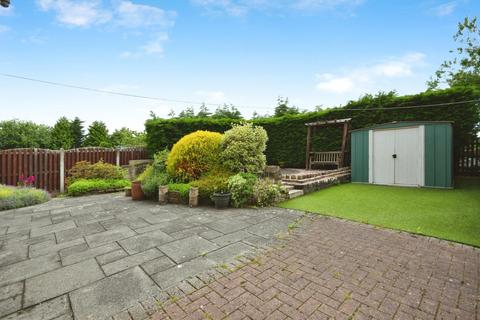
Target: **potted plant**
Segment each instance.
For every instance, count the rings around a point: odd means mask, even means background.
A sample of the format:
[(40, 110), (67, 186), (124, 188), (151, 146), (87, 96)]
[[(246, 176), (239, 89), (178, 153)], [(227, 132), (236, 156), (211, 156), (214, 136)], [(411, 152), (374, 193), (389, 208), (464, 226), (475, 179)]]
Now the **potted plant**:
[(138, 181), (132, 181), (131, 190), (132, 200), (140, 200), (144, 199), (144, 193), (141, 186), (141, 181), (136, 180)]
[(230, 192), (222, 190), (213, 193), (211, 197), (212, 200), (215, 204), (215, 208), (218, 209), (224, 209), (228, 207), (229, 205), (231, 194)]

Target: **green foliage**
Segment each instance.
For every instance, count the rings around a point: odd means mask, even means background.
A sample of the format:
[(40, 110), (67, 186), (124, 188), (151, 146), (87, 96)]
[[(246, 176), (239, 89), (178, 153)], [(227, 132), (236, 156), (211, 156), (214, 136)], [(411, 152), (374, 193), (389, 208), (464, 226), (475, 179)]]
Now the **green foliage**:
[(167, 167), (166, 166), (167, 161), (169, 153), (170, 153), (168, 149), (164, 149), (164, 150), (158, 152), (154, 154), (153, 159), (154, 159), (153, 164), (154, 167), (157, 172), (166, 172)]
[(169, 192), (173, 191), (175, 192), (179, 192), (181, 197), (183, 200), (187, 200), (189, 197), (190, 184), (186, 183), (170, 183), (169, 185), (168, 183), (168, 188)]
[(109, 135), (108, 130), (105, 123), (101, 121), (94, 121), (89, 127), (87, 136), (84, 142), (84, 146), (111, 147), (111, 144)]
[(232, 205), (235, 207), (242, 207), (248, 204), (248, 201), (252, 199), (254, 194), (254, 187), (258, 179), (256, 175), (248, 173), (240, 173), (232, 176), (228, 179), (228, 189), (231, 194)]
[(473, 85), (480, 86), (480, 27), (478, 24), (477, 17), (470, 18), (466, 17), (463, 22), (458, 23), (458, 31), (452, 38), (460, 45), (455, 50), (451, 50), (450, 53), (456, 53), (455, 57), (442, 63), (440, 67), (436, 72), (434, 77), (427, 83), (430, 89), (438, 88), (444, 82), (451, 86), (458, 86)]
[(221, 158), (222, 164), (232, 172), (247, 172), (257, 174), (262, 172), (266, 164), (266, 158), (264, 153), (268, 139), (267, 133), (262, 127), (252, 125), (252, 123), (245, 123), (241, 125), (233, 125), (232, 129), (226, 131), (223, 137), (221, 145), (222, 147)]
[(39, 125), (29, 121), (11, 120), (6, 121), (0, 121), (0, 149), (27, 148), (49, 148), (51, 145), (51, 129), (47, 126), (43, 125)]
[(0, 211), (5, 210), (23, 207), (29, 206), (42, 203), (48, 201), (50, 198), (49, 194), (43, 190), (33, 188), (19, 187), (12, 187), (8, 186), (0, 185)]
[(131, 186), (131, 181), (124, 179), (78, 179), (71, 183), (68, 187), (67, 191), (68, 195), (73, 196), (78, 196), (86, 194), (93, 193), (113, 191), (117, 191), (125, 188), (126, 187)]
[(190, 181), (199, 178), (202, 174), (211, 170), (218, 165), (220, 150), (220, 144), (222, 137), (221, 133), (205, 131), (197, 131), (181, 138), (173, 147), (167, 158), (167, 171), (169, 175), (181, 181)]
[(280, 117), (286, 115), (290, 115), (299, 114), (300, 112), (298, 108), (299, 107), (290, 107), (288, 98), (284, 98), (280, 97), (277, 100), (277, 105), (275, 108), (274, 116), (276, 117)]
[(84, 133), (83, 122), (85, 121), (81, 121), (78, 117), (74, 117), (76, 118), (71, 122), (71, 130), (74, 143), (73, 144), (74, 148), (79, 148), (82, 146), (84, 138)]
[[(305, 123), (315, 121), (335, 119), (352, 118), (351, 127), (355, 129), (393, 121), (453, 121), (454, 133), (454, 149), (456, 156), (472, 135), (476, 135), (477, 125), (480, 121), (480, 104), (476, 103), (408, 109), (389, 109), (395, 107), (426, 105), (480, 99), (480, 87), (458, 87), (442, 90), (429, 91), (414, 95), (398, 96), (394, 93), (380, 93), (376, 95), (367, 95), (355, 101), (350, 101), (345, 107), (285, 116), (255, 119), (252, 123), (263, 127), (267, 132), (269, 139), (265, 153), (269, 164), (278, 164), (290, 167), (301, 167), (305, 165), (306, 128)], [(204, 119), (151, 119), (146, 121), (147, 142), (149, 150), (153, 152), (170, 146), (182, 136), (197, 130), (205, 130), (223, 132), (229, 129), (238, 120), (202, 118)], [(314, 151), (323, 151), (340, 150), (342, 137), (341, 130), (337, 125), (318, 129), (313, 136), (312, 146)], [(359, 111), (345, 110), (354, 109)], [(369, 110), (375, 108), (380, 110)]]
[[(158, 191), (160, 186), (169, 184), (170, 179), (167, 173), (156, 173), (149, 175), (148, 175), (144, 177), (141, 181), (141, 186), (144, 193), (147, 198), (152, 199), (156, 199), (158, 195)], [(148, 171), (153, 172), (153, 169)]]
[(114, 165), (106, 163), (102, 161), (92, 164), (86, 161), (80, 161), (75, 164), (68, 172), (68, 183), (71, 184), (80, 179), (123, 179), (125, 175), (124, 170)]
[(223, 119), (227, 118), (230, 119), (236, 119), (238, 120), (243, 119), (241, 113), (234, 105), (230, 105), (224, 104), (223, 106), (219, 106), (211, 117), (215, 119)]
[(59, 148), (68, 149), (74, 147), (75, 141), (72, 130), (72, 123), (65, 117), (60, 117), (57, 121), (53, 128), (51, 133), (52, 137), (52, 147), (55, 149), (61, 149)]
[(123, 127), (123, 128), (115, 130), (110, 137), (111, 141), (111, 145), (114, 147), (145, 147), (145, 135), (143, 132), (139, 132)]
[(271, 181), (267, 179), (259, 179), (256, 183), (253, 188), (254, 196), (255, 196), (256, 204), (261, 207), (271, 206), (277, 203), (282, 200), (282, 196), (285, 192), (285, 190), (282, 186)]
[(210, 198), (213, 193), (218, 192), (224, 191), (228, 190), (228, 180), (232, 173), (224, 170), (214, 170), (209, 173), (203, 176), (199, 179), (191, 182), (190, 185), (193, 187), (199, 187), (199, 196), (201, 199), (209, 201)]

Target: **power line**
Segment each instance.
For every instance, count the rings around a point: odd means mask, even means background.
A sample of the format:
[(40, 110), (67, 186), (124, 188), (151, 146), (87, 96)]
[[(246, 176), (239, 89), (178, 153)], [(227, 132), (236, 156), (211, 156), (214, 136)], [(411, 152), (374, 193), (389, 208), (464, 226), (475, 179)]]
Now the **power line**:
[[(6, 73), (0, 73), (1, 76), (24, 80), (50, 85), (75, 89), (105, 94), (108, 94), (122, 96), (159, 101), (179, 103), (205, 105), (219, 107), (225, 105), (218, 103), (208, 103), (196, 101), (166, 98), (141, 95), (100, 89), (51, 81), (44, 80)], [(480, 99), (474, 99), (470, 100), (432, 104), (407, 106), (391, 107), (363, 108), (364, 109), (342, 108), (343, 107), (329, 109), (333, 111), (360, 111), (381, 110), (386, 111), (386, 110), (409, 109), (418, 108), (439, 107), (465, 104), (470, 103), (480, 102)], [(238, 105), (233, 105), (240, 108), (263, 109), (271, 109), (267, 107)]]

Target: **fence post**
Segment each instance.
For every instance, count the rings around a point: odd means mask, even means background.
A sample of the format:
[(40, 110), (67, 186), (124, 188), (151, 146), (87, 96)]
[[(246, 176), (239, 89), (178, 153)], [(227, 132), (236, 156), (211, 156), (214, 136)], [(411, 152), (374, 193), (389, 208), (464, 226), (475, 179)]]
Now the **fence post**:
[(120, 149), (118, 148), (116, 148), (116, 166), (120, 166)]
[(62, 194), (65, 190), (65, 153), (63, 148), (61, 148), (60, 151), (60, 191)]

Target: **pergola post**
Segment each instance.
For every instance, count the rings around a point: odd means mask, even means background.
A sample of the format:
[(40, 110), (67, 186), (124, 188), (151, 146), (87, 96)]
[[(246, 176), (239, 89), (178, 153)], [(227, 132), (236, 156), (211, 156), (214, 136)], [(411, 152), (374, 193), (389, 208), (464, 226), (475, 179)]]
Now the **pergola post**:
[(309, 170), (310, 168), (310, 161), (311, 143), (311, 136), (312, 134), (311, 129), (312, 131), (311, 126), (307, 126), (307, 132), (306, 151), (306, 166), (305, 164), (306, 170)]
[(343, 128), (342, 142), (341, 151), (341, 158), (339, 163), (339, 167), (344, 167), (345, 161), (345, 157), (347, 141), (348, 132), (349, 122), (345, 122)]

